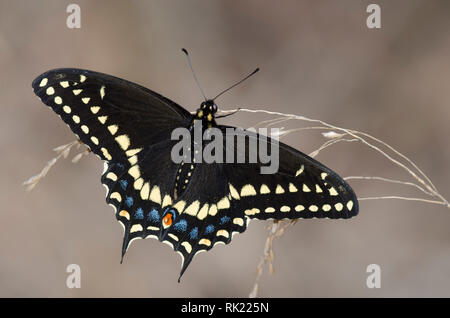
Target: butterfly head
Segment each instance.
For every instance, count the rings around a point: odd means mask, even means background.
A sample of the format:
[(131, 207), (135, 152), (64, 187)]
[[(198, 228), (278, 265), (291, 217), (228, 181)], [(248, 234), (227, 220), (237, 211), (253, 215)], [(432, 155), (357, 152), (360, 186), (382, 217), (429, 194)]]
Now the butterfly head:
[(217, 112), (218, 108), (216, 104), (215, 104), (213, 100), (206, 100), (200, 104), (200, 108), (197, 110), (196, 115), (195, 114), (196, 119), (205, 121), (209, 123), (213, 123), (215, 114)]

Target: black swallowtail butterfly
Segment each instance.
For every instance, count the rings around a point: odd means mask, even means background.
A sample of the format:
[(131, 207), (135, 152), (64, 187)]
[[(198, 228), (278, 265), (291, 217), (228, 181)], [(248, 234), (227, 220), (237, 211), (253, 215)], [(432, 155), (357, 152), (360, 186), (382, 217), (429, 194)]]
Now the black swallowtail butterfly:
[[(174, 163), (171, 159), (171, 150), (175, 141), (171, 140), (171, 132), (178, 127), (191, 128), (195, 119), (200, 120), (208, 127), (219, 128), (224, 134), (224, 139), (229, 138), (226, 127), (216, 123), (215, 118), (217, 107), (212, 100), (203, 101), (196, 113), (192, 114), (174, 102), (150, 90), (128, 81), (108, 75), (87, 70), (66, 68), (50, 70), (36, 78), (32, 84), (35, 94), (55, 111), (85, 145), (104, 162), (104, 171), (100, 180), (107, 189), (106, 200), (115, 210), (116, 218), (124, 227), (122, 259), (132, 239), (152, 237), (168, 244), (183, 257), (180, 278), (196, 254), (210, 249), (218, 243), (229, 244), (233, 234), (245, 231), (248, 219), (318, 218), (345, 219), (358, 214), (358, 201), (351, 187), (334, 172), (317, 161), (283, 143), (279, 143), (279, 171), (274, 174), (260, 174), (261, 163)], [(261, 139), (259, 134), (251, 133), (247, 137)]]

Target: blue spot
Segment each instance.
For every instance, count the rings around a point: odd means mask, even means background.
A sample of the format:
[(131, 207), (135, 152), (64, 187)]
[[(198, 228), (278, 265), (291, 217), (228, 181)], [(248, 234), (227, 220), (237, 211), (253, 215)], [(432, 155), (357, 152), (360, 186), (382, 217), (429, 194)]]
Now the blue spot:
[(154, 208), (149, 212), (148, 217), (149, 220), (154, 222), (158, 222), (160, 218), (159, 215), (158, 211)]
[(122, 189), (125, 190), (126, 190), (128, 183), (126, 180), (120, 180), (119, 182)]
[(196, 226), (195, 228), (191, 230), (190, 235), (190, 239), (192, 240), (197, 238), (198, 236), (198, 229)]
[(132, 206), (134, 201), (132, 197), (127, 196), (125, 200), (126, 205), (129, 207), (130, 207)]
[(230, 221), (230, 218), (227, 216), (223, 216), (220, 220), (220, 224), (222, 225)]
[(117, 165), (121, 170), (125, 170), (123, 169), (125, 168), (123, 164), (119, 163), (117, 163)]
[(186, 220), (183, 219), (178, 222), (179, 223), (174, 224), (173, 228), (177, 231), (184, 232), (185, 232), (187, 228), (187, 224)]
[(140, 219), (141, 221), (144, 217), (143, 209), (139, 207), (135, 212), (135, 216), (134, 214), (135, 219)]
[(210, 225), (207, 226), (205, 230), (205, 234), (209, 234), (213, 232), (214, 230), (214, 226), (210, 224)]

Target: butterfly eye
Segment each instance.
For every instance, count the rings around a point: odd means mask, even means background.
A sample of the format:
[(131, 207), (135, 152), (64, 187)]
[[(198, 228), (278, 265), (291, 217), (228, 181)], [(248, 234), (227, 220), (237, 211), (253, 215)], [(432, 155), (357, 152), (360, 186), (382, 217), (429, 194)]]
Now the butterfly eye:
[(213, 112), (216, 113), (218, 108), (217, 109), (217, 105), (215, 104), (213, 104), (212, 107)]

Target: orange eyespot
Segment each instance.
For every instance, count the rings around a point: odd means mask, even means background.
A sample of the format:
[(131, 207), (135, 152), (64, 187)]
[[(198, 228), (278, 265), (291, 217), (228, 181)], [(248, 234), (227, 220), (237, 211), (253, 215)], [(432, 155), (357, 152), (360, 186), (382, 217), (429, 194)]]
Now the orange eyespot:
[(173, 225), (172, 224), (172, 215), (173, 214), (169, 213), (165, 215), (163, 219), (163, 221), (164, 225), (169, 226)]

